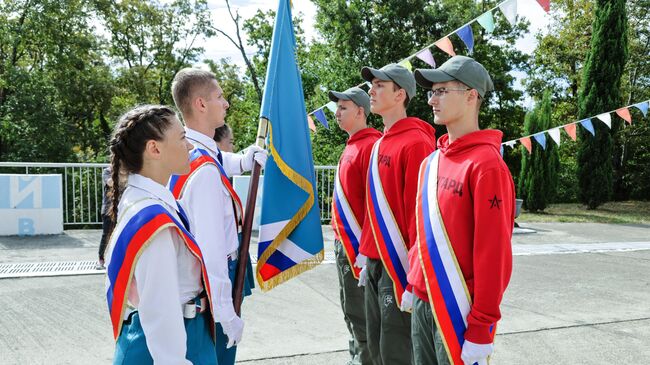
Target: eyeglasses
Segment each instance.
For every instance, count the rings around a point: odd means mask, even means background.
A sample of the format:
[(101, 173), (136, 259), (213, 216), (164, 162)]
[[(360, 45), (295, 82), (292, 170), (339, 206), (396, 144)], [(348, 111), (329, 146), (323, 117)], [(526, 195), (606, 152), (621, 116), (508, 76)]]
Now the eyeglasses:
[(440, 88), (429, 91), (427, 93), (428, 100), (432, 98), (433, 96), (440, 97), (444, 96), (447, 93), (451, 91), (467, 91), (471, 90), (471, 88), (457, 89), (449, 89), (442, 87), (444, 88)]

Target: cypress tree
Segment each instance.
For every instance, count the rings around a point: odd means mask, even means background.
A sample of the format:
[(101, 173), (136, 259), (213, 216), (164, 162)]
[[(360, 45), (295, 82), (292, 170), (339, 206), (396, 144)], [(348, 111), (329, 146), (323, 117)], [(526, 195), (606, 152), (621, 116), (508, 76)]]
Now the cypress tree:
[[(522, 160), (519, 184), (519, 196), (523, 201), (523, 208), (533, 212), (544, 210), (552, 201), (556, 193), (559, 165), (559, 157), (556, 144), (547, 134), (545, 148), (531, 137), (532, 148), (530, 155), (526, 152), (522, 153)], [(530, 112), (526, 114), (525, 123), (526, 134), (533, 134), (551, 128), (551, 97), (550, 92), (546, 91), (541, 102)]]
[[(626, 0), (597, 0), (595, 10), (590, 49), (583, 71), (582, 80), (578, 97), (578, 115), (580, 120), (598, 114), (619, 108), (622, 104), (621, 87), (621, 80), (628, 55)], [(611, 198), (613, 187), (613, 149), (612, 136), (620, 128), (621, 119), (613, 116), (611, 130), (603, 123), (595, 119), (593, 121), (595, 137), (581, 127), (578, 157), (579, 200), (590, 209), (594, 209)]]

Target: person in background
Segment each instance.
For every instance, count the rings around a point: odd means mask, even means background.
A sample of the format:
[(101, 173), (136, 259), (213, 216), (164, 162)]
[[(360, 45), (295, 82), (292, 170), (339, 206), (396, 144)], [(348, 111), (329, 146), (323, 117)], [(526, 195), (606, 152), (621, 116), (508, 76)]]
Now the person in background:
[(236, 151), (234, 151), (234, 136), (232, 130), (228, 124), (224, 124), (224, 125), (215, 129), (214, 139), (217, 144), (218, 148), (223, 152), (228, 152), (232, 153)]
[(111, 220), (108, 214), (108, 210), (110, 203), (109, 196), (108, 198), (109, 184), (111, 181), (111, 166), (102, 169), (102, 178), (103, 196), (101, 209), (102, 225), (102, 233), (98, 253), (98, 262), (96, 266), (97, 271), (105, 269), (105, 259), (104, 254), (106, 249)]

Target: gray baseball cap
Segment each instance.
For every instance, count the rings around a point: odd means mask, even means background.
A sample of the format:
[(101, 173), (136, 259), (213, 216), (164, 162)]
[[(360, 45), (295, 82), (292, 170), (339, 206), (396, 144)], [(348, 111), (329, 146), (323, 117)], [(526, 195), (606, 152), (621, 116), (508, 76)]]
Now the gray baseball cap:
[(484, 97), (487, 92), (494, 90), (494, 86), (488, 71), (479, 63), (470, 57), (462, 56), (455, 56), (444, 62), (438, 69), (416, 69), (414, 72), (415, 79), (419, 85), (430, 90), (433, 83), (441, 83), (456, 80), (461, 82), (471, 88), (476, 89), (480, 96)]
[(405, 90), (410, 100), (414, 99), (416, 92), (416, 84), (412, 73), (406, 68), (397, 64), (393, 63), (385, 66), (380, 69), (375, 69), (368, 67), (363, 67), (361, 71), (362, 78), (370, 83), (375, 78), (385, 81), (391, 81), (393, 82)]
[(370, 110), (370, 100), (368, 94), (363, 90), (358, 87), (353, 87), (348, 89), (343, 92), (338, 92), (332, 90), (328, 92), (329, 99), (334, 102), (338, 102), (340, 100), (350, 100), (360, 107), (363, 107), (364, 111), (366, 117), (368, 117)]

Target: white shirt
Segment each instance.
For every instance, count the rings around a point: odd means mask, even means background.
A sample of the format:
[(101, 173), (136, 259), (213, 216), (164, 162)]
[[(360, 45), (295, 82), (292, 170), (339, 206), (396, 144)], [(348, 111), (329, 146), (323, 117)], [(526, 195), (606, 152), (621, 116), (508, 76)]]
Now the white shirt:
[[(232, 298), (232, 286), (229, 276), (227, 255), (238, 249), (239, 243), (234, 211), (230, 194), (222, 182), (218, 168), (212, 165), (207, 165), (202, 167), (188, 179), (180, 200), (191, 222), (194, 235), (202, 251), (211, 287), (215, 320), (219, 322), (229, 322), (235, 315)], [(213, 139), (186, 127), (186, 136), (195, 147), (206, 150), (211, 156), (217, 160), (219, 151), (216, 143)], [(243, 156), (238, 154), (222, 152), (223, 166), (228, 176), (242, 173), (240, 163)]]
[[(183, 304), (197, 296), (203, 289), (200, 262), (187, 248), (175, 229), (167, 228), (155, 235), (143, 250), (135, 265), (134, 276), (127, 292), (129, 306), (138, 310), (142, 327), (146, 337), (147, 346), (155, 364), (191, 364), (186, 358), (186, 334), (182, 310)], [(182, 222), (176, 212), (176, 202), (170, 191), (163, 186), (148, 178), (137, 174), (131, 174), (128, 178), (128, 184), (120, 200), (118, 208), (118, 230), (121, 222), (126, 223), (136, 213), (148, 205), (159, 204), (169, 211), (178, 221)], [(114, 243), (120, 232), (116, 230), (112, 236), (106, 257), (109, 269)], [(131, 311), (127, 310), (124, 315), (125, 320)]]

